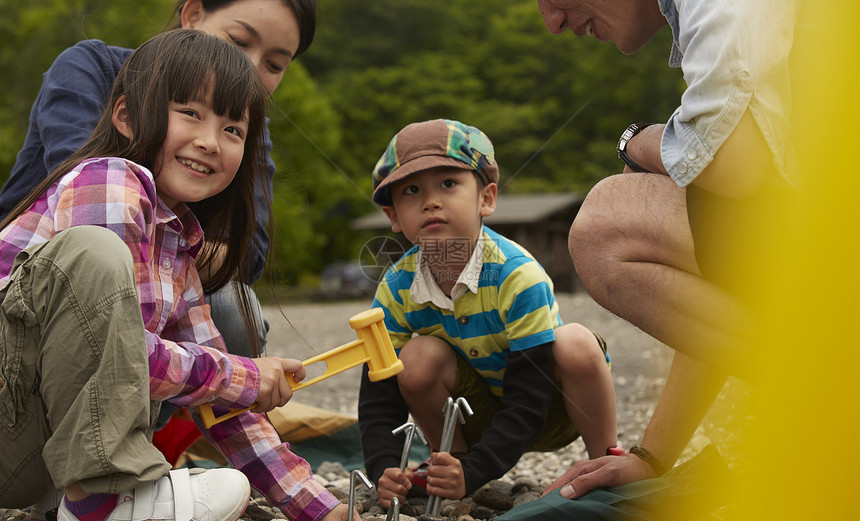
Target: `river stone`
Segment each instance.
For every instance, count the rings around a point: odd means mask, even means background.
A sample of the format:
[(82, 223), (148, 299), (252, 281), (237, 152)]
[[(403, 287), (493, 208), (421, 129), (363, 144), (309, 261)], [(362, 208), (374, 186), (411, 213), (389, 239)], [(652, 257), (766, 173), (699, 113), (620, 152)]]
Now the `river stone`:
[(484, 486), (477, 490), (472, 496), (472, 501), (480, 505), (485, 506), (493, 510), (502, 511), (506, 511), (511, 509), (514, 504), (510, 495), (506, 494), (492, 486)]

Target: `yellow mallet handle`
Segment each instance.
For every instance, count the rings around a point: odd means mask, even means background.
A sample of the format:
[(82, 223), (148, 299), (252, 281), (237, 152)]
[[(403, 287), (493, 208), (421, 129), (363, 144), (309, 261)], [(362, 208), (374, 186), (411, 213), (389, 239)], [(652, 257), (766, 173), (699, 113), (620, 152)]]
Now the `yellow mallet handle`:
[[(302, 382), (295, 382), (291, 373), (284, 373), (293, 391), (301, 389), (334, 375), (367, 362), (369, 369), (368, 375), (371, 382), (388, 378), (397, 374), (403, 369), (403, 364), (397, 357), (384, 324), (384, 312), (376, 307), (353, 316), (349, 321), (350, 326), (356, 331), (359, 339), (303, 361), (301, 365), (306, 366), (322, 361), (326, 363), (327, 369), (320, 375)], [(253, 408), (233, 409), (229, 413), (216, 417), (210, 404), (204, 404), (199, 407), (199, 413), (207, 429), (216, 424)]]

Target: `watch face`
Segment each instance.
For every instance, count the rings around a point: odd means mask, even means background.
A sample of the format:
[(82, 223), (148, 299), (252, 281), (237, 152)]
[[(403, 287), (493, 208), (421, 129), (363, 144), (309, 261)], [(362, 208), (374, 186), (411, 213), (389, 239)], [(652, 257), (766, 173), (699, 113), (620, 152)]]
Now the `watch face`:
[(626, 147), (630, 139), (636, 135), (650, 124), (640, 122), (629, 125), (622, 134), (617, 146), (618, 157), (632, 170), (636, 172), (642, 172), (646, 171), (631, 158), (626, 154)]
[(625, 149), (628, 141), (632, 138), (634, 134), (634, 130), (628, 127), (623, 133), (618, 143), (617, 148), (620, 151)]
[(634, 123), (629, 125), (622, 134), (617, 145), (617, 149), (619, 152), (625, 149), (628, 141), (640, 131), (649, 125), (644, 125), (641, 123)]

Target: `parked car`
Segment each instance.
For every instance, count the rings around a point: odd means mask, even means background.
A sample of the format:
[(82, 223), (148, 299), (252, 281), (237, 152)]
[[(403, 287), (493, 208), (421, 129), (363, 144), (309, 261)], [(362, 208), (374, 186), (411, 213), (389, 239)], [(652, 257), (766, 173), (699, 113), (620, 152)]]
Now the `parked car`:
[(375, 293), (378, 282), (383, 274), (383, 267), (373, 266), (364, 266), (357, 260), (333, 262), (324, 267), (321, 277), (320, 286), (325, 298), (353, 298), (372, 297)]

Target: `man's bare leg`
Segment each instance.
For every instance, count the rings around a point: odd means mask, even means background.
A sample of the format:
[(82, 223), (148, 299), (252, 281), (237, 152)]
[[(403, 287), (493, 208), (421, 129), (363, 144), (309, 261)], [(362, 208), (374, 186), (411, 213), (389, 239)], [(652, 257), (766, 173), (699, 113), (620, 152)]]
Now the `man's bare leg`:
[(628, 173), (605, 178), (591, 190), (571, 229), (569, 246), (576, 270), (589, 293), (598, 303), (674, 349), (719, 368), (738, 374), (742, 369), (736, 361), (740, 358), (739, 336), (749, 322), (748, 312), (738, 300), (700, 276), (687, 215), (685, 190), (677, 187), (672, 179), (664, 175)]

